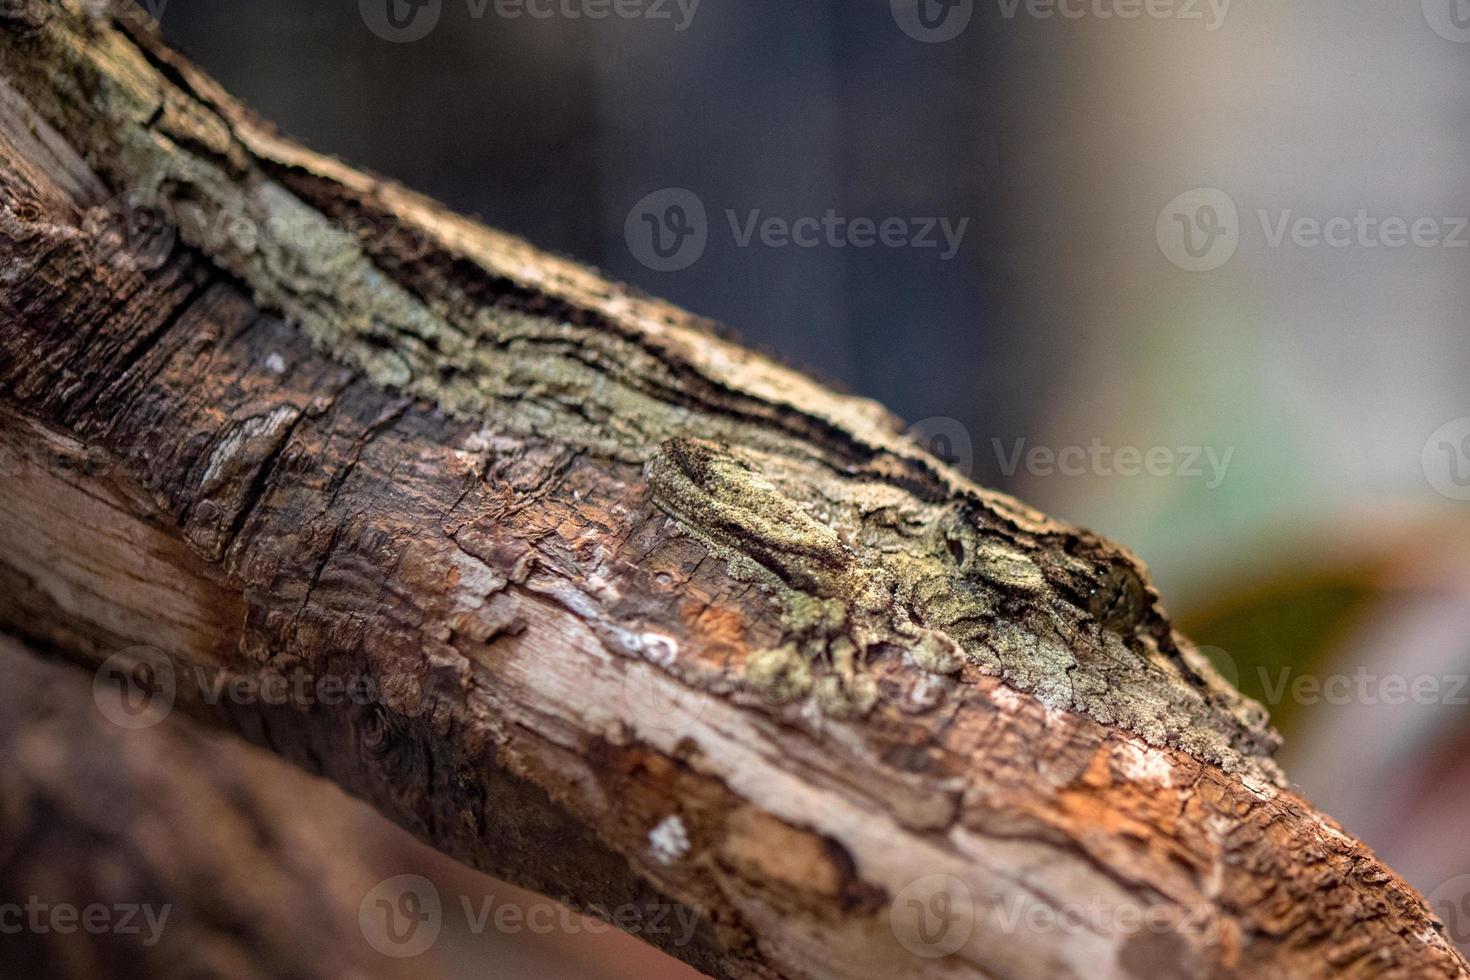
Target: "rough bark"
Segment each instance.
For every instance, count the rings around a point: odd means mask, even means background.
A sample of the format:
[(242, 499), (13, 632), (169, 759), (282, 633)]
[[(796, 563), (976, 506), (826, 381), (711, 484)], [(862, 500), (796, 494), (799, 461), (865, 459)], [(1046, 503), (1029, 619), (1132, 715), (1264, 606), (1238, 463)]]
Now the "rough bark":
[[(1119, 547), (966, 482), (902, 438), (890, 416), (718, 338), (705, 323), (282, 139), (135, 23), (45, 7), (0, 31), (0, 247), (5, 251), (0, 348), (0, 624), (93, 666), (125, 648), (175, 680), (173, 700), (335, 781), (449, 854), (513, 882), (595, 904), (697, 911), (702, 925), (687, 945), (644, 936), (718, 977), (1462, 976), (1467, 969), (1418, 895), (1288, 787), (1269, 757), (1276, 740), (1260, 709), (1231, 690), (1170, 624), (1139, 562)], [(208, 698), (215, 681), (286, 677), (360, 682), (373, 697)]]

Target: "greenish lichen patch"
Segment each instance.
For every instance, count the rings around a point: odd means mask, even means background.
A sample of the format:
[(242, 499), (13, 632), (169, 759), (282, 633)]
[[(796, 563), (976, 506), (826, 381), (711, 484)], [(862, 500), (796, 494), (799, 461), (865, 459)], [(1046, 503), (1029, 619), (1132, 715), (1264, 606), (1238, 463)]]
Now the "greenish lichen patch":
[(1040, 568), (1024, 553), (995, 541), (987, 541), (979, 547), (976, 562), (979, 573), (986, 579), (998, 586), (1011, 588), (1029, 592), (1036, 592), (1045, 588), (1045, 579)]
[(933, 674), (942, 675), (954, 674), (960, 671), (966, 660), (966, 653), (963, 647), (951, 636), (935, 630), (923, 630), (909, 651), (911, 657), (919, 667)]
[(811, 692), (813, 681), (810, 665), (794, 642), (777, 648), (759, 651), (752, 655), (745, 666), (745, 683), (773, 704), (785, 704), (805, 698)]

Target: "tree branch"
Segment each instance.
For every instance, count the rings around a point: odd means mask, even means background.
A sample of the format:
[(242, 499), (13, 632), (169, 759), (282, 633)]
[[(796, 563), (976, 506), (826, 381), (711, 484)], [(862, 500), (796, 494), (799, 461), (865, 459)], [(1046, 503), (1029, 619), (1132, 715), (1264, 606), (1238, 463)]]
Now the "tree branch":
[[(335, 780), (445, 852), (533, 889), (606, 906), (681, 904), (701, 916), (693, 941), (669, 951), (719, 977), (1244, 976), (1462, 976), (1466, 968), (1417, 894), (1283, 784), (1264, 712), (1232, 690), (1170, 624), (1140, 563), (1120, 547), (968, 483), (903, 438), (891, 416), (716, 337), (706, 323), (282, 139), (144, 29), (60, 9), (0, 31), (0, 233), (6, 261), (0, 346), (1, 623), (94, 666), (126, 646), (174, 681), (171, 699)], [(210, 698), (220, 681), (305, 678), (311, 693), (275, 705), (256, 695)], [(325, 677), (373, 697), (325, 696)]]

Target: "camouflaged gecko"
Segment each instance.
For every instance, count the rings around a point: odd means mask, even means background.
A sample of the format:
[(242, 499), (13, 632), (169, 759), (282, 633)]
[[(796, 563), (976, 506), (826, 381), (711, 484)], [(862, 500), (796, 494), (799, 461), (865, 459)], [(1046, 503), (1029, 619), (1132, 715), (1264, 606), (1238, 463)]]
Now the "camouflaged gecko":
[(920, 670), (953, 675), (967, 662), (1058, 708), (1081, 712), (1232, 769), (1252, 769), (1276, 778), (1268, 757), (1275, 740), (1262, 710), (1230, 688), (1189, 644), (1167, 627), (1134, 559), (1089, 537), (1020, 533), (977, 500), (927, 502), (890, 482), (864, 473), (837, 473), (824, 464), (686, 438), (666, 441), (645, 469), (656, 504), (726, 561), (733, 577), (766, 585), (780, 605), (790, 642), (751, 657), (745, 682), (778, 703), (813, 697), (824, 712), (840, 717), (861, 716), (874, 706), (878, 688), (863, 664), (882, 645), (898, 647)]

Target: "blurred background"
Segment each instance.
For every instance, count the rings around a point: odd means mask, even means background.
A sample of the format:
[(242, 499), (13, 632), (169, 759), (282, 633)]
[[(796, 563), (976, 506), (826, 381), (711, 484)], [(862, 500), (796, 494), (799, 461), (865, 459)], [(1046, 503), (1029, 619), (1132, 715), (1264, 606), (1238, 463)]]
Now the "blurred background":
[[(746, 341), (845, 388), (883, 401), (976, 480), (1128, 543), (1149, 563), (1174, 615), (1244, 690), (1267, 703), (1287, 738), (1281, 762), (1304, 791), (1428, 895), (1462, 947), (1470, 944), (1470, 423), (1470, 3), (1454, 0), (846, 0), (331, 0), (151, 0), (166, 36), (291, 135), (726, 324)], [(454, 946), (465, 977), (519, 955), (514, 976), (611, 976), (608, 958), (574, 935), (532, 951), (481, 935)], [(426, 858), (422, 874), (461, 875)]]

